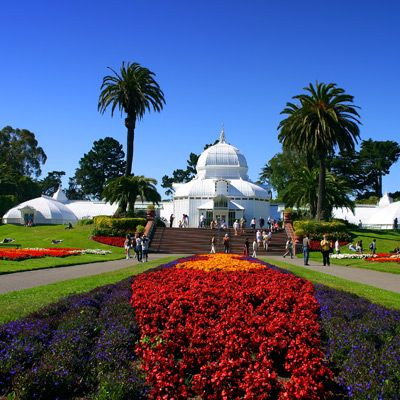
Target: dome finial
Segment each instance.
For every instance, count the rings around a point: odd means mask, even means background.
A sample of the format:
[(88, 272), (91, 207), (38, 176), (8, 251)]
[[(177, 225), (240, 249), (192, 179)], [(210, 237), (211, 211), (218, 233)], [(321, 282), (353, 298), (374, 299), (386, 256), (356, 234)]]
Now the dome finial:
[(220, 134), (219, 143), (226, 143), (225, 136), (224, 128), (224, 124), (222, 122), (222, 128)]

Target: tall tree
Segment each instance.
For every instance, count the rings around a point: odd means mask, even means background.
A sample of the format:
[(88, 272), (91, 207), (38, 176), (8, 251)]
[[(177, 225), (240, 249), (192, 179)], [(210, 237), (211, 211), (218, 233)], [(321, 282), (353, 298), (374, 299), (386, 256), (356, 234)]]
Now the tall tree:
[(128, 204), (128, 212), (132, 214), (134, 213), (135, 205), (137, 198), (140, 198), (142, 202), (147, 201), (157, 204), (161, 201), (161, 197), (158, 192), (155, 186), (157, 182), (155, 179), (142, 176), (122, 176), (110, 180), (106, 185), (103, 192), (103, 198), (112, 204), (118, 203), (119, 207), (116, 214), (122, 215), (121, 214), (125, 213), (126, 209), (121, 209), (121, 204), (123, 207)]
[(42, 193), (48, 196), (52, 196), (57, 190), (61, 184), (61, 180), (65, 173), (64, 171), (50, 171), (52, 172), (48, 172), (47, 176), (42, 180), (40, 182)]
[(127, 130), (127, 155), (125, 176), (131, 176), (132, 167), (136, 121), (142, 119), (146, 111), (152, 110), (159, 112), (162, 110), (165, 103), (164, 94), (159, 85), (154, 78), (155, 74), (148, 69), (139, 65), (138, 63), (125, 63), (123, 62), (119, 73), (110, 68), (114, 75), (108, 75), (103, 78), (98, 105), (98, 110), (103, 114), (110, 105), (112, 117), (116, 109), (126, 114), (125, 123)]
[(98, 140), (93, 143), (92, 149), (81, 158), (79, 162), (79, 166), (76, 170), (74, 179), (77, 185), (79, 185), (84, 196), (99, 199), (104, 188), (105, 183), (109, 180), (119, 176), (123, 175), (126, 165), (124, 159), (125, 155), (122, 149), (122, 145), (116, 140), (110, 137)]
[(8, 170), (10, 169), (21, 175), (38, 177), (41, 173), (41, 165), (46, 162), (47, 157), (43, 149), (39, 146), (34, 133), (26, 129), (15, 129), (9, 126), (7, 126), (0, 130), (0, 173), (2, 173), (6, 165)]
[(317, 219), (324, 219), (326, 188), (326, 158), (333, 153), (336, 146), (342, 151), (352, 151), (359, 136), (359, 115), (357, 111), (357, 106), (353, 105), (353, 96), (346, 94), (344, 90), (333, 83), (327, 84), (317, 82), (315, 86), (311, 83), (304, 89), (307, 93), (294, 96), (293, 99), (298, 100), (298, 104), (288, 102), (285, 109), (280, 113), (288, 116), (278, 125), (279, 133), (278, 138), (285, 148), (303, 151), (313, 155), (319, 160), (319, 176), (317, 210)]
[(75, 177), (70, 177), (69, 180), (68, 187), (65, 192), (66, 196), (69, 200), (87, 200), (87, 198), (83, 192), (81, 188), (77, 183)]
[(400, 158), (400, 146), (397, 142), (391, 141), (375, 141), (370, 139), (362, 141), (359, 156), (360, 163), (363, 167), (364, 175), (370, 179), (372, 183), (372, 187), (373, 191), (379, 198), (382, 197), (382, 177), (389, 173), (390, 167)]

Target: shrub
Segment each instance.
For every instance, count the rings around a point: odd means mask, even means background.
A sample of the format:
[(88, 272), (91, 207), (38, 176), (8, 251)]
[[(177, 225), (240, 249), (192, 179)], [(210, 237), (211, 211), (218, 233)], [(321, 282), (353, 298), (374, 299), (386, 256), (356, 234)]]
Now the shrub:
[(79, 220), (78, 221), (77, 223), (79, 226), (90, 225), (94, 224), (94, 220), (91, 218), (84, 218)]
[(95, 227), (93, 234), (97, 236), (124, 236), (128, 233), (132, 233), (136, 231), (138, 226), (142, 226), (146, 224), (146, 218), (119, 218), (107, 217), (101, 216), (103, 217), (96, 217), (94, 221)]
[(140, 234), (143, 234), (145, 229), (146, 228), (142, 225), (138, 225), (136, 228), (136, 232)]
[(12, 195), (0, 195), (0, 218), (10, 209), (16, 205), (18, 204), (18, 202), (16, 196)]
[(300, 221), (295, 221), (293, 225), (296, 234), (300, 236), (304, 236), (307, 232), (309, 234), (311, 239), (321, 240), (324, 233), (328, 235), (328, 239), (333, 239), (337, 238), (343, 241), (351, 241), (351, 235), (349, 231), (348, 225), (344, 222), (338, 220), (334, 220), (330, 222), (321, 222), (314, 220), (304, 220)]

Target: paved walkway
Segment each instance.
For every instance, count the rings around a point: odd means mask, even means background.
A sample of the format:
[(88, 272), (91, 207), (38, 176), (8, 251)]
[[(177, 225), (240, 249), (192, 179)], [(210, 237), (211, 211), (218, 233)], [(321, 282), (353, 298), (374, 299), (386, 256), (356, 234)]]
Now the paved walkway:
[[(26, 289), (49, 284), (57, 282), (87, 276), (96, 275), (107, 272), (115, 271), (138, 263), (132, 259), (128, 260), (127, 259), (118, 260), (94, 263), (44, 269), (0, 275), (0, 294), (18, 290)], [(185, 256), (180, 254), (150, 254), (148, 259), (153, 260), (171, 256), (180, 257)]]
[(309, 266), (304, 266), (303, 258), (295, 258), (291, 259), (287, 257), (285, 259), (281, 256), (274, 256), (272, 255), (267, 257), (272, 260), (280, 261), (303, 267), (315, 271), (339, 277), (348, 280), (395, 292), (400, 293), (400, 274), (394, 274), (365, 269), (333, 265), (332, 262), (329, 267), (321, 265), (323, 264), (310, 259)]

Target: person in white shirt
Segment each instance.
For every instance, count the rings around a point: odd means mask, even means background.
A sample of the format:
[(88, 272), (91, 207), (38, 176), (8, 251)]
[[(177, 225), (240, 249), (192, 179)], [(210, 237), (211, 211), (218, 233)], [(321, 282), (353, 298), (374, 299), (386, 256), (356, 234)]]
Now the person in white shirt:
[(340, 254), (340, 244), (338, 239), (336, 239), (335, 244), (335, 250), (336, 254)]
[(254, 231), (256, 227), (256, 219), (253, 217), (251, 221), (251, 227)]
[(204, 228), (205, 226), (205, 218), (203, 214), (203, 212), (200, 217), (200, 228)]
[(256, 258), (257, 256), (257, 252), (256, 254), (257, 248), (257, 243), (255, 239), (253, 242), (252, 249), (253, 247), (253, 250), (252, 257)]
[(262, 243), (262, 235), (260, 230), (257, 230), (256, 235), (256, 239), (258, 248), (261, 247)]
[(269, 239), (269, 237), (267, 233), (265, 232), (267, 231), (263, 231), (262, 237), (263, 237), (264, 250), (267, 251), (268, 251)]
[(236, 219), (233, 225), (234, 233), (236, 237), (238, 235), (238, 231), (240, 226), (238, 219), (237, 221)]

